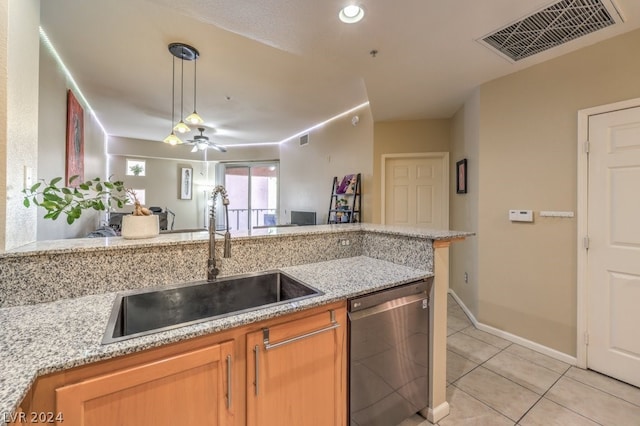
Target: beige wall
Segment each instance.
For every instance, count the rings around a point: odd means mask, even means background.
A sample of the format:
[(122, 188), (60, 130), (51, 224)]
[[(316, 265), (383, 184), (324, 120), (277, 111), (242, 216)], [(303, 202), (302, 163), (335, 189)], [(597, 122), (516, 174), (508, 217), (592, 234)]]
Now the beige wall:
[(383, 154), (438, 152), (449, 152), (451, 127), (449, 119), (437, 119), (435, 120), (421, 120), (378, 122), (374, 124), (373, 171), (374, 178), (371, 186), (367, 187), (371, 194), (372, 200), (372, 208), (371, 223), (381, 223), (381, 159)]
[[(363, 221), (371, 222), (371, 199), (373, 144), (373, 122), (368, 105), (352, 113), (336, 119), (310, 132), (308, 145), (300, 147), (298, 137), (280, 145), (280, 223), (290, 223), (290, 210), (315, 211), (318, 224), (326, 223), (330, 201), (332, 180), (335, 175), (341, 177), (347, 174), (358, 172), (362, 174), (362, 194)], [(360, 120), (356, 127), (351, 124), (353, 115), (358, 115)]]
[[(204, 227), (206, 199), (204, 191), (211, 189), (214, 181), (214, 162), (208, 162), (137, 157), (133, 156), (120, 156), (110, 155), (109, 160), (109, 166), (110, 172), (116, 179), (123, 180), (125, 187), (145, 190), (145, 207), (155, 206), (171, 210), (175, 215), (174, 229), (191, 229)], [(193, 179), (192, 200), (179, 200), (179, 192), (180, 172), (182, 167), (193, 167)], [(137, 159), (145, 161), (145, 176), (126, 176), (126, 159)], [(126, 206), (122, 211), (131, 212), (133, 206)], [(168, 215), (169, 227), (171, 226), (172, 216)]]
[[(451, 123), (452, 133), (451, 139), (450, 166), (451, 175), (450, 182), (450, 228), (478, 233), (478, 214), (479, 188), (478, 184), (480, 175), (479, 142), (480, 98), (479, 90), (476, 90), (463, 106), (454, 116)], [(477, 318), (478, 314), (478, 243), (481, 236), (474, 236), (451, 245), (450, 268), (450, 286)], [(467, 194), (456, 194), (456, 162), (467, 158)], [(463, 278), (467, 272), (468, 282)]]
[[(640, 45), (640, 31), (634, 31), (485, 84), (480, 89), (479, 169), (478, 240), (478, 280), (477, 315), (481, 322), (571, 355), (576, 354), (576, 219), (536, 218), (533, 224), (509, 223), (506, 212), (511, 208), (539, 210), (559, 210), (576, 211), (577, 165), (577, 110), (585, 108), (640, 97), (640, 56), (633, 54)], [(457, 269), (452, 274), (457, 277), (461, 271)]]
[(0, 124), (3, 131), (3, 150), (0, 160), (7, 165), (2, 174), (3, 181), (1, 198), (7, 201), (2, 210), (5, 222), (0, 233), (4, 242), (0, 250), (10, 249), (35, 240), (36, 234), (36, 211), (25, 209), (22, 205), (21, 191), (24, 187), (24, 171), (26, 166), (32, 168), (34, 175), (37, 169), (38, 111), (38, 31), (40, 7), (40, 0), (10, 0), (3, 3), (1, 15), (5, 15), (1, 21), (8, 23), (1, 33), (6, 32), (6, 42), (2, 42), (0, 35), (0, 42), (4, 45), (6, 61), (6, 77), (1, 79), (6, 88), (2, 103), (7, 106), (2, 108), (6, 113), (6, 122)]
[[(49, 180), (58, 176), (65, 177), (67, 90), (72, 88), (72, 84), (45, 44), (40, 42), (40, 59), (38, 141), (38, 178)], [(75, 97), (82, 105), (84, 112), (84, 176), (86, 180), (98, 177), (105, 179), (107, 175), (107, 169), (105, 149), (105, 134), (78, 93), (74, 90)], [(83, 237), (98, 227), (104, 214), (93, 210), (84, 210), (80, 219), (72, 225), (66, 224), (66, 217), (62, 217), (55, 221), (43, 218), (45, 211), (38, 208), (37, 240), (46, 240)]]

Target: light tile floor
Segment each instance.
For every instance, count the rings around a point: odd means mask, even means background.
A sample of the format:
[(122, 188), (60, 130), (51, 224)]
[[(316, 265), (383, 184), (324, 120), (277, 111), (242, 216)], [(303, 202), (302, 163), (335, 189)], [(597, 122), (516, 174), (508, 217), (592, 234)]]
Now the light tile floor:
[[(474, 327), (453, 298), (449, 295), (448, 310), (447, 378), (447, 397), (451, 411), (449, 415), (439, 422), (439, 426), (473, 425), (478, 426), (520, 425), (525, 426), (574, 426), (589, 425), (640, 426), (640, 389), (592, 371), (583, 370), (479, 330)], [(430, 426), (429, 422), (419, 415), (415, 415), (397, 426)]]

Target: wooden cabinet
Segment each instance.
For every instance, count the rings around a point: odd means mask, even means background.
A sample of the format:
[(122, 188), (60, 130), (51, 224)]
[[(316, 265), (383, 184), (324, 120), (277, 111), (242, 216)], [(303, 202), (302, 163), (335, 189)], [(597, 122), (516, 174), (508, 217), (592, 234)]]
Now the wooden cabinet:
[(64, 417), (57, 424), (64, 426), (138, 426), (291, 425), (346, 426), (346, 303), (338, 302), (188, 340), (39, 377), (21, 404), (25, 413), (59, 413)]
[(56, 412), (64, 413), (64, 426), (123, 426), (198, 425), (231, 425), (233, 420), (229, 406), (234, 342), (230, 341), (174, 355), (170, 357), (100, 375), (72, 384), (55, 389)]
[(346, 308), (325, 310), (308, 317), (264, 328), (247, 335), (246, 357), (247, 361), (247, 425), (273, 426), (290, 425), (322, 426), (346, 424)]

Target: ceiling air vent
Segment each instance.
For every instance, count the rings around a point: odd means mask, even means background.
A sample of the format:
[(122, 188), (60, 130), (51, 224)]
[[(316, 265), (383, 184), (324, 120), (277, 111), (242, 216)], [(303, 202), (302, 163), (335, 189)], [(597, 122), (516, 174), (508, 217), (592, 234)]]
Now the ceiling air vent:
[(305, 134), (299, 137), (299, 146), (304, 146), (308, 145), (309, 141), (309, 134)]
[(493, 48), (513, 61), (517, 61), (568, 42), (575, 39), (622, 21), (622, 18), (612, 3), (607, 0), (562, 0), (548, 7), (483, 38), (481, 41)]

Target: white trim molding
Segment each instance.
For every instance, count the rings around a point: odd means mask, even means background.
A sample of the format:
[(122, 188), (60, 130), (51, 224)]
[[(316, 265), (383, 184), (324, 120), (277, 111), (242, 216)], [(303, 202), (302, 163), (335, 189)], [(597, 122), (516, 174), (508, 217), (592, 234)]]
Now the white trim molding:
[(576, 365), (577, 361), (576, 357), (564, 353), (540, 344), (510, 333), (479, 322), (463, 302), (452, 289), (449, 289), (449, 293), (463, 310), (475, 327), (480, 330), (530, 349), (571, 365)]
[(592, 116), (627, 109), (640, 107), (640, 98), (579, 110), (577, 119), (578, 123), (577, 156), (577, 265), (577, 322), (576, 326), (577, 344), (577, 367), (588, 369), (587, 349), (588, 319), (588, 252), (584, 245), (585, 239), (588, 235), (588, 155), (586, 147), (589, 140), (589, 117)]
[(448, 402), (443, 402), (443, 403), (434, 408), (428, 408), (420, 411), (420, 414), (424, 417), (430, 422), (435, 424), (450, 414), (450, 406)]
[(443, 229), (449, 229), (449, 195), (450, 191), (449, 184), (450, 179), (449, 172), (450, 167), (449, 162), (449, 152), (426, 152), (424, 153), (409, 153), (383, 154), (381, 157), (381, 185), (380, 189), (381, 193), (381, 217), (381, 224), (386, 224), (386, 214), (385, 210), (386, 200), (385, 190), (386, 174), (386, 162), (391, 159), (414, 158), (438, 158), (442, 159), (443, 165), (443, 204)]

